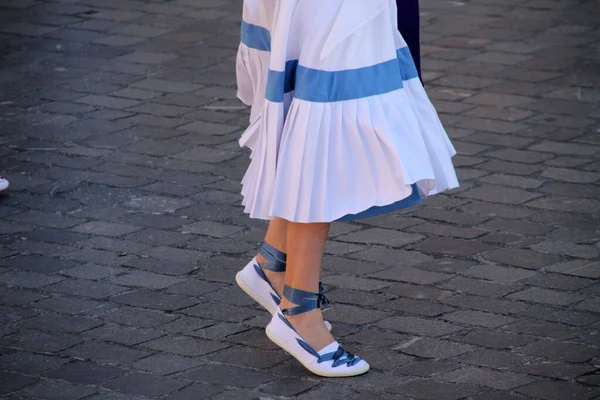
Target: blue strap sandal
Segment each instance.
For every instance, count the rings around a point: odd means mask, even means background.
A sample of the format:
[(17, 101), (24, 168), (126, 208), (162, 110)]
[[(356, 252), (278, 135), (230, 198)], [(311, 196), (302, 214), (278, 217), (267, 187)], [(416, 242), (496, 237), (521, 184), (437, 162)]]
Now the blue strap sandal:
[[(265, 242), (260, 247), (258, 253), (268, 262), (264, 263), (259, 263), (255, 257), (240, 271), (236, 275), (236, 281), (239, 287), (247, 294), (256, 301), (272, 315), (275, 313), (281, 301), (281, 299), (272, 286), (262, 268), (277, 272), (284, 272), (286, 268), (287, 255)], [(327, 321), (324, 322), (330, 332), (333, 326)], [(323, 287), (321, 283), (319, 286), (321, 296), (326, 299), (323, 293)], [(323, 304), (324, 308), (331, 303), (327, 300)]]
[(282, 295), (297, 306), (285, 309), (278, 309), (266, 329), (267, 336), (276, 344), (290, 354), (314, 374), (326, 377), (345, 377), (359, 375), (367, 372), (370, 368), (368, 363), (363, 359), (344, 350), (336, 340), (319, 351), (311, 346), (300, 336), (286, 317), (297, 315), (319, 308), (329, 301), (322, 293), (314, 293), (292, 288), (286, 285)]

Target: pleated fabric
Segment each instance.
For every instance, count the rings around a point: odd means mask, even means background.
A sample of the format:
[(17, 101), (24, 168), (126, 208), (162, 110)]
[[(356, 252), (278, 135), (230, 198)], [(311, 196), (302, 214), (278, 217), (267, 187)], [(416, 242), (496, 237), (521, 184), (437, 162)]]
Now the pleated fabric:
[(456, 187), (458, 183), (451, 159), (455, 151), (436, 113), (421, 84), (417, 70), (405, 42), (397, 29), (395, 0), (244, 0), (242, 38), (237, 57), (238, 97), (251, 107), (251, 124), (240, 139), (240, 144), (251, 149), (251, 162), (242, 182), (243, 205), (251, 217), (268, 220), (276, 216), (295, 222), (327, 222), (365, 217), (415, 203), (421, 198)]

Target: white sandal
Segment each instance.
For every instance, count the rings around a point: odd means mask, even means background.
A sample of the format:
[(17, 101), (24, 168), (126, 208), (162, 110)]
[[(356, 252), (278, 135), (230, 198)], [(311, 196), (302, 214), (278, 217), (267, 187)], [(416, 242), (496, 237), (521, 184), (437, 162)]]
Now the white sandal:
[(270, 340), (294, 357), (309, 370), (317, 375), (327, 377), (345, 377), (354, 376), (366, 373), (370, 367), (366, 361), (359, 357), (345, 351), (336, 340), (318, 352), (304, 340), (300, 336), (287, 319), (285, 315), (296, 315), (313, 310), (320, 307), (322, 299), (322, 294), (308, 292), (292, 288), (286, 285), (284, 289), (284, 297), (298, 306), (282, 310), (278, 308), (266, 329), (266, 333)]
[[(240, 271), (236, 275), (236, 281), (239, 287), (268, 311), (271, 315), (275, 314), (281, 301), (281, 299), (271, 285), (262, 268), (265, 268), (275, 272), (284, 272), (286, 269), (286, 254), (281, 252), (265, 242), (261, 246), (258, 253), (269, 262), (261, 265), (255, 257)], [(323, 306), (329, 305), (329, 301), (324, 296)], [(330, 332), (332, 327), (328, 321), (324, 322)], [(322, 284), (320, 290), (322, 295), (323, 289)]]

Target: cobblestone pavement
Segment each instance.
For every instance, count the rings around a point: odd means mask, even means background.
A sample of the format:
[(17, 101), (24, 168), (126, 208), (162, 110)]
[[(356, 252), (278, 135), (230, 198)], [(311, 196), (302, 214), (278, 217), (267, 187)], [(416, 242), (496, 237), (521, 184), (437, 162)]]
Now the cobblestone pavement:
[(333, 227), (323, 278), (334, 306), (327, 314), (344, 345), (368, 359), (374, 369), (363, 377), (333, 380), (313, 377), (268, 341), (262, 330), (269, 317), (234, 285), (233, 275), (253, 254), (266, 226), (241, 214), (239, 183), (249, 159), (236, 142), (247, 123), (248, 111), (234, 97), (234, 65), (241, 14), (239, 0), (5, 0), (0, 3), (0, 172), (9, 178), (12, 188), (0, 197), (0, 397), (14, 399), (100, 400), (187, 399), (516, 399), (579, 400), (600, 398), (600, 234), (600, 4), (594, 0), (422, 0), (424, 69), (428, 89), (459, 152), (455, 162), (463, 184), (460, 189), (428, 200), (424, 205), (402, 213)]

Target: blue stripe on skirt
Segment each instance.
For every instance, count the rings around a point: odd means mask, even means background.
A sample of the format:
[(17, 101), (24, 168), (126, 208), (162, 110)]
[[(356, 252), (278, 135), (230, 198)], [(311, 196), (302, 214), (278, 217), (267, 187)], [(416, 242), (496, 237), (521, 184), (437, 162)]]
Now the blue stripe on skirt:
[[(295, 90), (294, 96), (310, 101), (337, 101), (345, 99), (366, 97), (367, 93), (390, 91), (392, 87), (401, 88), (401, 81), (394, 84), (379, 82), (379, 77), (387, 75), (388, 81), (394, 81), (388, 77), (396, 75), (398, 70), (388, 75), (390, 69), (396, 61), (396, 68), (400, 68), (402, 81), (418, 76), (421, 80), (419, 32), (419, 7), (418, 0), (397, 0), (398, 12), (398, 24), (399, 30), (407, 44), (409, 55), (406, 48), (397, 50), (397, 60), (392, 60), (374, 66), (355, 70), (330, 72), (306, 68), (298, 65), (297, 60), (287, 61), (285, 72), (269, 71), (267, 97), (272, 101), (283, 101), (283, 94)], [(337, 221), (349, 221), (376, 216), (420, 204), (421, 198), (416, 184), (412, 184), (412, 192), (410, 196), (397, 202), (383, 206), (375, 206), (356, 214), (348, 214)], [(266, 28), (250, 24), (242, 21), (242, 42), (251, 48), (264, 51), (270, 51), (271, 38), (270, 33)], [(376, 90), (363, 88), (354, 90), (357, 82), (361, 82), (366, 75), (368, 80), (376, 82)], [(315, 86), (317, 81), (328, 86), (328, 90), (320, 90)], [(343, 77), (344, 84), (334, 84), (336, 77)], [(334, 78), (333, 74), (342, 73)], [(374, 67), (378, 68), (368, 71)]]

